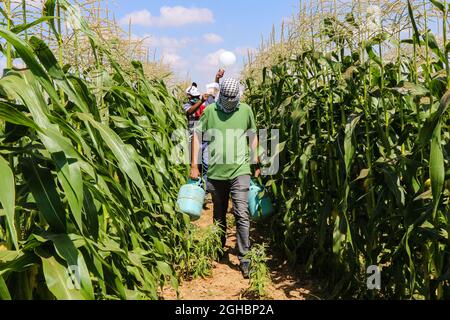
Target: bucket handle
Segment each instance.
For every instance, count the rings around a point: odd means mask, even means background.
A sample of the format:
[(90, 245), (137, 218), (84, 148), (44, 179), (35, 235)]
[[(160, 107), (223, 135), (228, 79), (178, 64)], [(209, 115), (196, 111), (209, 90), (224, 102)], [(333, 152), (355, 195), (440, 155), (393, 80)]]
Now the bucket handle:
[(257, 186), (263, 188), (264, 188), (263, 186), (259, 184), (259, 182), (254, 179), (250, 179), (250, 186)]
[(257, 187), (259, 191), (258, 192), (259, 194), (263, 193), (265, 196), (267, 193), (266, 188), (262, 185), (258, 183), (259, 182), (254, 180), (256, 179), (251, 179), (250, 182), (250, 186), (252, 186)]
[(200, 177), (197, 179), (188, 179), (188, 183), (191, 184), (191, 183), (194, 184), (194, 183), (199, 186), (203, 188), (204, 189), (205, 189), (205, 185), (206, 183), (204, 179), (205, 178)]

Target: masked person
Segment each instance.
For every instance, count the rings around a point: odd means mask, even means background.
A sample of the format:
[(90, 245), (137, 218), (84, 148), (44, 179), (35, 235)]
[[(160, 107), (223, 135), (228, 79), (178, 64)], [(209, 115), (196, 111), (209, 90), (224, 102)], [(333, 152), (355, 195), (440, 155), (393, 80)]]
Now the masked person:
[[(225, 71), (221, 68), (216, 74), (215, 78), (215, 82), (210, 84), (206, 85), (207, 98), (204, 104), (203, 111), (207, 106), (212, 104), (216, 102), (218, 98), (220, 90), (220, 79), (223, 78)], [(209, 154), (207, 147), (208, 143), (206, 141), (202, 141), (202, 154), (203, 176), (207, 186), (206, 191), (206, 198), (203, 209), (208, 209), (208, 204), (211, 204), (211, 199), (207, 196), (210, 194), (208, 186), (207, 174), (209, 157), (208, 152)]]
[(190, 176), (195, 179), (200, 176), (198, 165), (201, 138), (208, 142), (209, 160), (208, 177), (209, 189), (212, 194), (214, 209), (214, 221), (219, 223), (224, 232), (222, 239), (222, 247), (226, 242), (226, 216), (230, 195), (232, 201), (237, 230), (237, 245), (240, 267), (244, 277), (248, 279), (249, 262), (245, 257), (250, 248), (249, 232), (250, 226), (250, 221), (248, 205), (248, 197), (251, 175), (251, 164), (256, 164), (254, 173), (257, 178), (260, 174), (259, 159), (256, 151), (258, 147), (258, 140), (256, 134), (256, 125), (254, 115), (249, 105), (240, 102), (240, 89), (239, 82), (231, 77), (221, 82), (219, 100), (206, 108), (198, 124), (194, 129), (194, 133), (192, 141), (191, 168)]

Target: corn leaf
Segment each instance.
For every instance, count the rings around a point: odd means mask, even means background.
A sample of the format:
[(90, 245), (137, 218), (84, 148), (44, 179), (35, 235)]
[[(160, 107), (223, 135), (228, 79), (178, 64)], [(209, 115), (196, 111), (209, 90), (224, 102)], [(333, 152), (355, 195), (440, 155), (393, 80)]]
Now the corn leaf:
[(445, 7), (443, 3), (441, 1), (437, 0), (430, 0), (431, 3), (439, 10), (443, 13), (445, 13)]
[(382, 65), (382, 63), (381, 59), (375, 52), (372, 46), (371, 45), (367, 45), (366, 48), (366, 50), (368, 54), (370, 59), (372, 60), (380, 66)]
[(58, 178), (64, 190), (71, 209), (71, 212), (79, 228), (80, 232), (83, 232), (82, 212), (84, 196), (83, 187), (83, 182), (80, 168), (76, 160), (77, 159), (67, 159), (63, 152), (60, 152), (52, 154), (55, 161), (58, 170), (57, 172)]
[(423, 35), (424, 42), (439, 58), (442, 63), (445, 63), (445, 55), (441, 50), (439, 47), (439, 45), (434, 35), (431, 31), (427, 31), (427, 34)]
[(408, 12), (413, 30), (413, 39), (416, 44), (419, 44), (420, 42), (420, 35), (417, 26), (416, 21), (414, 15), (414, 11), (410, 0), (407, 1), (408, 5)]
[(49, 169), (40, 167), (38, 165), (33, 159), (26, 159), (23, 163), (23, 172), (28, 185), (39, 208), (40, 212), (51, 228), (55, 232), (62, 233), (66, 231), (66, 220), (65, 211), (58, 194), (52, 173)]
[(3, 277), (4, 276), (0, 276), (0, 300), (11, 300), (11, 296), (7, 286)]
[(425, 122), (420, 131), (418, 138), (418, 144), (423, 146), (429, 143), (435, 131), (435, 130), (442, 118), (442, 117), (447, 110), (450, 104), (450, 91), (449, 91), (441, 98), (438, 110), (429, 118)]
[(58, 300), (83, 300), (84, 298), (80, 291), (77, 287), (76, 281), (74, 281), (72, 277), (74, 276), (66, 266), (60, 263), (52, 256), (47, 257), (41, 256), (43, 271), (46, 282), (47, 287)]
[(49, 25), (51, 29), (58, 38), (60, 36), (57, 31), (55, 23), (55, 16), (56, 0), (46, 0), (46, 1), (44, 4), (43, 11), (43, 15), (48, 17), (50, 18), (49, 23)]
[(0, 189), (2, 190), (0, 193), (0, 203), (3, 207), (5, 212), (8, 226), (12, 241), (16, 249), (19, 249), (17, 232), (15, 224), (15, 182), (14, 175), (10, 167), (8, 162), (0, 155)]
[(27, 43), (15, 34), (7, 30), (0, 28), (0, 36), (4, 38), (13, 45), (16, 50), (18, 54), (23, 60), (26, 64), (33, 74), (38, 80), (52, 99), (55, 104), (62, 112), (67, 113), (67, 111), (63, 107), (60, 102), (58, 94), (54, 88), (51, 80), (45, 70), (40, 64), (33, 51)]
[(117, 158), (119, 166), (124, 173), (130, 177), (130, 178), (142, 192), (147, 201), (152, 201), (136, 164), (135, 159), (135, 149), (129, 145), (125, 145), (118, 135), (108, 127), (94, 120), (91, 115), (78, 113), (78, 117), (82, 120), (88, 122), (97, 129), (105, 142)]
[(12, 28), (11, 27), (11, 32), (16, 33), (20, 33), (31, 28), (35, 27), (35, 26), (40, 24), (51, 19), (50, 17), (42, 17), (32, 22), (25, 24), (17, 25)]
[(33, 129), (38, 130), (38, 128), (35, 122), (31, 119), (26, 116), (21, 112), (17, 110), (14, 106), (8, 103), (0, 101), (0, 119), (1, 119), (7, 122), (13, 123), (13, 124), (25, 126)]
[(445, 178), (445, 174), (444, 159), (441, 140), (441, 125), (439, 124), (435, 129), (433, 133), (431, 145), (430, 158), (430, 176), (432, 187), (434, 214), (437, 212), (444, 184)]
[(55, 247), (57, 254), (66, 261), (68, 266), (75, 272), (79, 282), (81, 293), (85, 299), (90, 300), (94, 300), (94, 294), (92, 285), (89, 273), (83, 256), (79, 250), (75, 247), (72, 241), (67, 234), (45, 234), (44, 237), (51, 240)]

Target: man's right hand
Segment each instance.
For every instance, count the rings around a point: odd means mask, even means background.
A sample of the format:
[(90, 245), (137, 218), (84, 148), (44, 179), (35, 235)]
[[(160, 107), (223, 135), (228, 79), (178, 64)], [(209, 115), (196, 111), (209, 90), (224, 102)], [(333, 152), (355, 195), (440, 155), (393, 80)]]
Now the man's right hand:
[(217, 72), (216, 77), (216, 82), (218, 83), (221, 78), (223, 78), (225, 71), (224, 69), (221, 69)]
[(191, 166), (190, 174), (190, 178), (194, 180), (198, 180), (200, 177), (200, 172), (198, 167), (197, 165), (195, 166)]

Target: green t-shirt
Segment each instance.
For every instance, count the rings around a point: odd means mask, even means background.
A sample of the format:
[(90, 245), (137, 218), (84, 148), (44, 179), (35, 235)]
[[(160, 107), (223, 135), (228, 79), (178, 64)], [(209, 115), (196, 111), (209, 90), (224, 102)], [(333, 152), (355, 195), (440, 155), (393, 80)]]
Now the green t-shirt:
[(249, 142), (248, 137), (252, 134), (256, 134), (256, 125), (253, 112), (248, 104), (240, 103), (237, 109), (231, 113), (225, 113), (215, 103), (208, 106), (204, 111), (194, 131), (203, 134), (203, 141), (208, 143), (208, 178), (215, 180), (230, 180), (242, 175), (251, 175), (249, 155)]

